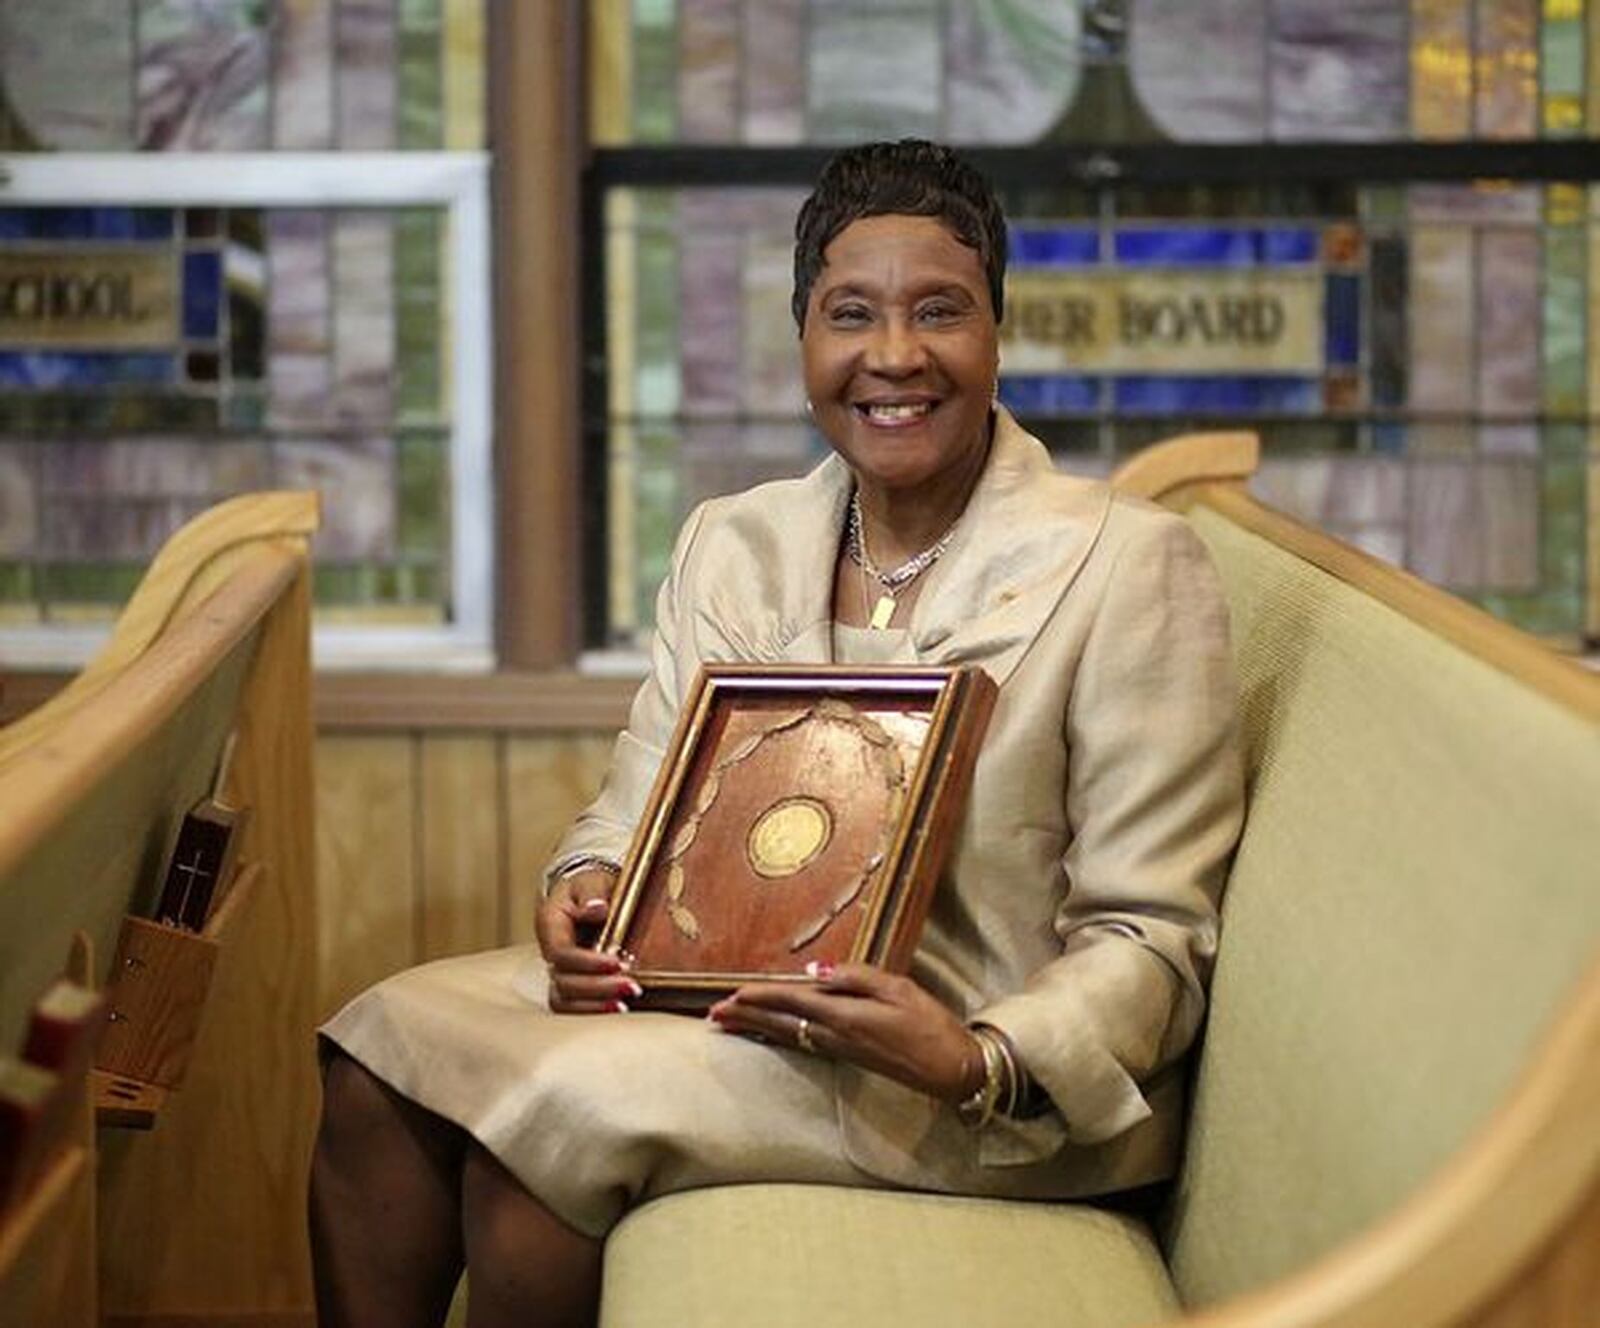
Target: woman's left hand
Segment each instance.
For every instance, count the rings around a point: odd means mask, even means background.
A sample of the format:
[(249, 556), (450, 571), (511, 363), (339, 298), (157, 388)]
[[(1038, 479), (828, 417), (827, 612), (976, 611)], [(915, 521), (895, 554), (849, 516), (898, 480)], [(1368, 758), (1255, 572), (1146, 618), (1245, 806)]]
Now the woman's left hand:
[(855, 1063), (945, 1101), (957, 1103), (974, 1092), (983, 1079), (983, 1054), (971, 1032), (952, 1012), (910, 978), (894, 975), (867, 964), (816, 965), (813, 983), (757, 983), (744, 986), (711, 1008), (709, 1019), (728, 1032), (757, 1036), (786, 1047), (797, 1047)]

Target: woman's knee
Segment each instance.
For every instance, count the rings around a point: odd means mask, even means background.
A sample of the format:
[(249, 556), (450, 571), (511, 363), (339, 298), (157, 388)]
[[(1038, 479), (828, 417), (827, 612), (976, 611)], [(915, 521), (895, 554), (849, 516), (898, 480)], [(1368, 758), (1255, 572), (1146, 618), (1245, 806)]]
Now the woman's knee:
[(601, 1244), (564, 1223), (483, 1147), (469, 1147), (463, 1166), (464, 1215), (470, 1242), (477, 1246), (480, 1254), (495, 1261), (522, 1262), (532, 1255), (536, 1260), (557, 1248), (573, 1255), (591, 1248), (597, 1252)]
[(323, 1107), (318, 1139), (319, 1151), (367, 1151), (384, 1148), (386, 1141), (431, 1155), (458, 1158), (462, 1143), (460, 1128), (408, 1099), (353, 1058), (335, 1048), (323, 1055)]

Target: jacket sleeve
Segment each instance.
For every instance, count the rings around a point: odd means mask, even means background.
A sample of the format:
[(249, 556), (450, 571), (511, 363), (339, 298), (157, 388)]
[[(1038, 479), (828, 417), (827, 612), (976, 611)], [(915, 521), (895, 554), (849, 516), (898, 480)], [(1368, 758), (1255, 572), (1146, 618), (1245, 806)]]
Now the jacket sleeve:
[(658, 592), (650, 671), (634, 697), (626, 727), (618, 737), (602, 787), (593, 802), (580, 813), (559, 844), (545, 870), (545, 889), (562, 870), (581, 858), (594, 858), (621, 865), (674, 729), (684, 692), (692, 681), (692, 671), (680, 669), (678, 654), (686, 611), (684, 586), (691, 578), (689, 563), (706, 508), (703, 503), (691, 514), (679, 534), (666, 578)]
[(1065, 797), (1071, 839), (1063, 860), (1067, 890), (1053, 922), (1063, 953), (1032, 976), (1022, 992), (1002, 999), (975, 1016), (1009, 1034), (1032, 1076), (1049, 1092), (1074, 1143), (1095, 1144), (1120, 1133), (1151, 1114), (1138, 1085), (1185, 1052), (1200, 1026), (1218, 934), (1218, 907), (1227, 867), (1243, 818), (1243, 778), (1237, 743), (1237, 698), (1222, 591), (1204, 547), (1186, 523), (1168, 513), (1151, 513), (1139, 520), (1117, 551), (1084, 646), (1065, 714), (1068, 773)]

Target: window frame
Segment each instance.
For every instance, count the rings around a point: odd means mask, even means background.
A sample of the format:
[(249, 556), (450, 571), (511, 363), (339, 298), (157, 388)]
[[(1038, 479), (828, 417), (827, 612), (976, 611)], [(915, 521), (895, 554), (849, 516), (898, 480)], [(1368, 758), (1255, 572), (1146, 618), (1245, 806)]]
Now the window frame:
[[(349, 671), (429, 668), (443, 672), (480, 672), (493, 667), (495, 557), (491, 534), (494, 494), (491, 480), (493, 390), (490, 265), (489, 154), (480, 151), (299, 153), (275, 152), (157, 154), (153, 153), (19, 154), (6, 157), (5, 205), (309, 208), (347, 209), (439, 205), (446, 216), (452, 344), (442, 347), (450, 381), (449, 470), (451, 480), (450, 621), (440, 627), (320, 625), (314, 627), (314, 656), (320, 669)], [(110, 624), (12, 627), (0, 631), (0, 653), (13, 668), (82, 667), (110, 634)]]

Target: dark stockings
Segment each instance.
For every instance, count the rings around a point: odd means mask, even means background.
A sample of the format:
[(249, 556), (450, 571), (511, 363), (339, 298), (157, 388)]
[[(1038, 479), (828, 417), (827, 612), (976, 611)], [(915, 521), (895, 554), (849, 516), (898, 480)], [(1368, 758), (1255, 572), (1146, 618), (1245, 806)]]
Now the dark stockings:
[(324, 1110), (312, 1167), (310, 1221), (318, 1317), (320, 1328), (435, 1328), (443, 1321), (464, 1262), (470, 1268), (469, 1328), (592, 1325), (598, 1301), (601, 1244), (566, 1227), (459, 1128), (404, 1098), (343, 1054), (334, 1052), (324, 1070)]

